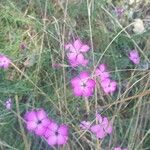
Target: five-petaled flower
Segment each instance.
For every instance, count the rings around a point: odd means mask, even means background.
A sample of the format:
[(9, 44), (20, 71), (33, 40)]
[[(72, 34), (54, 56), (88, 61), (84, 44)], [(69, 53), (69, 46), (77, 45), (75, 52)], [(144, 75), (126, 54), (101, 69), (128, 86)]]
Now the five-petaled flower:
[(107, 73), (106, 66), (105, 64), (100, 64), (96, 70), (95, 72), (96, 76), (99, 76), (101, 81), (105, 79), (110, 77), (110, 75), (108, 71)]
[(46, 112), (42, 109), (41, 109), (37, 111), (32, 111), (26, 112), (26, 113), (24, 117), (24, 118), (26, 122), (26, 126), (29, 131), (33, 131), (36, 135), (42, 136), (45, 132), (47, 125), (49, 125), (50, 121), (47, 116)]
[(101, 87), (102, 87), (104, 92), (107, 94), (112, 94), (116, 91), (117, 87), (117, 82), (113, 80), (109, 79), (111, 78), (106, 78), (105, 80), (101, 81)]
[(88, 72), (81, 72), (79, 76), (75, 77), (71, 80), (71, 84), (73, 89), (73, 92), (75, 96), (79, 96), (88, 97), (93, 95), (94, 90), (95, 86), (95, 82), (94, 80), (90, 78), (90, 76)]
[(107, 117), (102, 117), (101, 115), (97, 114), (96, 115), (96, 119), (98, 120), (98, 124), (91, 126), (90, 130), (97, 136), (95, 137), (102, 139), (109, 134), (111, 134), (113, 129), (112, 127), (112, 123), (109, 121), (108, 121)]
[(138, 51), (134, 49), (135, 50), (130, 51), (129, 54), (129, 59), (135, 64), (139, 64), (140, 63), (140, 59)]
[(113, 149), (115, 150), (129, 150), (126, 148), (117, 147), (115, 148)]
[(84, 44), (79, 40), (81, 39), (78, 39), (76, 40), (72, 43), (66, 44), (65, 47), (67, 55), (68, 60), (70, 64), (72, 67), (76, 67), (80, 65), (85, 66), (87, 66), (88, 62), (88, 61), (83, 54), (84, 53), (88, 52), (90, 48), (88, 45)]
[(11, 62), (9, 58), (4, 55), (0, 55), (0, 67), (6, 69), (9, 67), (10, 63)]
[(67, 143), (68, 139), (68, 127), (65, 125), (58, 125), (56, 122), (52, 121), (51, 121), (47, 127), (46, 131), (45, 132), (44, 136), (47, 142), (50, 146), (59, 145), (63, 145)]

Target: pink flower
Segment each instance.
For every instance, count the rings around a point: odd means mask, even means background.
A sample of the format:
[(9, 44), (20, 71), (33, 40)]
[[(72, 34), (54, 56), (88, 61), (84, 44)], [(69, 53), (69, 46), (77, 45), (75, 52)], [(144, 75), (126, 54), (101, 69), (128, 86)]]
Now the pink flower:
[(113, 149), (115, 150), (122, 150), (121, 147), (117, 147), (115, 148)]
[(79, 76), (76, 77), (71, 80), (71, 83), (73, 90), (75, 96), (80, 96), (87, 97), (92, 96), (94, 91), (95, 86), (95, 82), (92, 78), (91, 80), (90, 77), (88, 73), (86, 72), (81, 72)]
[(104, 80), (101, 82), (101, 85), (103, 89), (106, 94), (112, 94), (116, 91), (117, 87), (117, 82), (108, 78)]
[(10, 110), (12, 107), (12, 99), (10, 98), (5, 102), (4, 106), (5, 104), (6, 109)]
[(88, 52), (90, 48), (89, 47), (89, 46), (84, 44), (78, 39), (74, 41), (72, 45), (72, 43), (70, 43), (66, 45), (65, 46), (66, 51), (67, 53), (67, 57), (69, 62), (72, 67), (75, 67), (80, 65), (85, 66), (87, 66), (88, 62), (87, 58), (86, 60), (85, 58), (83, 54), (83, 53)]
[(92, 122), (86, 121), (81, 121), (80, 126), (81, 129), (86, 130), (90, 129), (91, 123)]
[(26, 113), (24, 118), (26, 122), (26, 126), (29, 131), (32, 131), (36, 133), (34, 134), (41, 136), (45, 133), (47, 125), (49, 125), (50, 121), (51, 122), (47, 117), (47, 116), (46, 112), (42, 109), (41, 109), (37, 111), (30, 111)]
[(44, 138), (45, 136), (47, 142), (50, 146), (59, 145), (63, 145), (67, 143), (68, 139), (68, 127), (66, 125), (62, 125), (58, 126), (58, 124), (52, 121), (47, 127), (47, 129), (44, 135)]
[(98, 124), (91, 126), (91, 130), (96, 136), (98, 138), (102, 139), (109, 134), (111, 134), (113, 129), (112, 126), (111, 122), (108, 121), (107, 117), (102, 117), (101, 115), (97, 114), (96, 117), (97, 121), (98, 119)]
[(9, 67), (11, 61), (10, 60), (10, 59), (3, 55), (0, 55), (0, 67), (6, 69)]
[(121, 17), (125, 11), (125, 9), (121, 7), (117, 7), (116, 6), (115, 11), (118, 17)]
[(104, 64), (100, 64), (98, 68), (97, 67), (95, 74), (97, 75), (95, 76), (100, 76), (101, 81), (105, 79), (110, 77), (109, 71), (108, 73), (106, 70), (106, 65)]
[(123, 148), (123, 149), (121, 147), (117, 147), (113, 149), (115, 150), (129, 150), (127, 148)]
[(129, 52), (129, 59), (135, 64), (139, 64), (140, 63), (140, 59), (139, 54), (137, 50), (133, 50)]

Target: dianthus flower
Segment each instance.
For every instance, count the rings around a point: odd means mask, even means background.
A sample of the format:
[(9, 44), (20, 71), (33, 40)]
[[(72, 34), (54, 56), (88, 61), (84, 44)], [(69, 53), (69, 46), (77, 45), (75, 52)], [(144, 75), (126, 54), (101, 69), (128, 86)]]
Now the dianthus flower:
[(7, 99), (7, 100), (4, 105), (5, 105), (6, 109), (10, 110), (12, 107), (12, 99), (11, 98)]
[(81, 72), (79, 76), (75, 77), (71, 80), (71, 83), (73, 90), (75, 96), (80, 96), (87, 97), (92, 96), (94, 91), (95, 86), (95, 82), (92, 78), (91, 80), (90, 77), (89, 73), (85, 72)]
[(140, 59), (139, 54), (137, 50), (133, 50), (129, 52), (129, 59), (135, 64), (139, 64), (140, 63)]
[(121, 17), (125, 11), (126, 10), (122, 7), (117, 7), (116, 6), (115, 11), (118, 17)]
[(81, 129), (86, 130), (90, 129), (91, 125), (91, 122), (89, 121), (81, 121), (80, 126)]
[(30, 111), (26, 113), (24, 118), (26, 122), (26, 126), (29, 131), (33, 131), (36, 135), (43, 136), (47, 127), (48, 124), (49, 126), (50, 121), (47, 116), (46, 112), (42, 109), (41, 109), (37, 111)]
[(91, 126), (90, 130), (97, 136), (95, 137), (102, 139), (109, 134), (111, 134), (113, 129), (112, 126), (111, 122), (109, 121), (108, 121), (107, 117), (102, 117), (101, 115), (97, 114), (96, 115), (96, 119), (98, 120), (98, 124)]
[(103, 89), (103, 91), (107, 94), (112, 94), (116, 91), (117, 87), (117, 82), (108, 78), (104, 79), (106, 80), (101, 81), (101, 85)]
[(105, 64), (100, 64), (98, 68), (97, 68), (95, 72), (96, 76), (99, 76), (101, 81), (105, 79), (110, 77), (110, 75), (108, 71), (107, 73), (106, 66)]
[(121, 147), (117, 147), (113, 149), (115, 150), (129, 150), (127, 148), (123, 148), (123, 149)]
[(9, 67), (11, 61), (10, 60), (10, 59), (3, 55), (0, 55), (0, 67), (6, 69)]
[(46, 130), (44, 136), (47, 142), (50, 146), (61, 145), (63, 145), (67, 143), (68, 139), (68, 127), (65, 125), (59, 125), (53, 121), (48, 124), (50, 125), (48, 125)]
[(84, 53), (89, 51), (90, 47), (88, 45), (84, 44), (78, 39), (76, 40), (72, 43), (66, 44), (65, 47), (67, 55), (68, 60), (70, 64), (72, 67), (76, 67), (80, 65), (85, 66), (87, 66), (88, 62), (87, 58), (86, 60), (83, 54)]

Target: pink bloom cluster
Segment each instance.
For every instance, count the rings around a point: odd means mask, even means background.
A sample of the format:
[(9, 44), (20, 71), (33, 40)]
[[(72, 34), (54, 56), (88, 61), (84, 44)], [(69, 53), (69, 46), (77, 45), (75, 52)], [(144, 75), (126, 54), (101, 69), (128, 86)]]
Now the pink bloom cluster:
[(112, 94), (116, 91), (117, 87), (117, 82), (113, 80), (110, 79), (110, 73), (108, 72), (105, 64), (100, 64), (98, 68), (97, 68), (95, 73), (97, 77), (98, 76), (99, 77), (101, 86), (102, 87), (104, 92), (107, 94)]
[(67, 143), (68, 139), (68, 127), (65, 125), (59, 125), (54, 121), (51, 119), (49, 119), (46, 113), (43, 109), (40, 109), (36, 111), (34, 110), (27, 112), (26, 113), (24, 117), (24, 118), (26, 122), (26, 127), (28, 130), (29, 131), (35, 133), (35, 134), (44, 138), (50, 146), (61, 145), (63, 145)]
[(75, 40), (73, 43), (69, 43), (65, 45), (66, 52), (67, 54), (67, 58), (69, 63), (72, 67), (76, 67), (80, 65), (85, 66), (87, 66), (88, 62), (89, 61), (85, 58), (84, 53), (88, 52), (90, 49), (90, 47), (88, 45), (84, 44), (79, 40), (81, 39), (79, 39)]
[(78, 76), (74, 77), (71, 81), (71, 83), (74, 95), (76, 96), (80, 96), (87, 97), (92, 96), (94, 91), (95, 86), (95, 82), (94, 80), (90, 78), (90, 76), (88, 72), (81, 72)]
[(133, 50), (129, 52), (129, 56), (128, 56), (131, 61), (135, 64), (139, 64), (140, 62), (140, 57), (138, 51), (134, 49), (135, 50)]
[(115, 150), (129, 150), (126, 148), (117, 147), (115, 148), (113, 149)]
[(0, 55), (0, 68), (2, 68), (7, 69), (9, 66), (11, 61), (10, 60), (10, 59), (3, 55)]
[(99, 114), (96, 114), (96, 119), (98, 122), (98, 124), (96, 124), (92, 125), (91, 122), (87, 121), (82, 121), (80, 125), (80, 128), (84, 130), (88, 130), (95, 134), (97, 138), (103, 139), (105, 137), (109, 134), (111, 134), (113, 129), (112, 124), (108, 119), (107, 117), (103, 117)]

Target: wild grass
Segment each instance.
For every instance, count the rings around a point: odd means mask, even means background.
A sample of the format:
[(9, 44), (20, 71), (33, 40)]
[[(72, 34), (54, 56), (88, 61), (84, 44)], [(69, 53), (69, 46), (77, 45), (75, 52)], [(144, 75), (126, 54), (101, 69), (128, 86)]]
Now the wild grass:
[[(60, 123), (65, 123), (70, 127), (69, 142), (63, 147), (53, 149), (72, 150), (111, 150), (118, 145), (126, 147), (130, 150), (149, 150), (150, 132), (150, 98), (150, 77), (149, 66), (150, 50), (149, 43), (150, 39), (149, 16), (149, 9), (150, 3), (147, 1), (142, 1), (129, 6), (125, 1), (97, 0), (9, 0), (0, 0), (0, 52), (8, 56), (12, 61), (11, 67), (7, 70), (0, 70), (0, 136), (0, 150), (29, 150), (48, 150), (52, 149), (43, 139), (36, 136), (30, 133), (25, 130), (23, 116), (26, 111), (36, 108), (44, 108), (48, 113), (50, 117), (56, 120)], [(90, 98), (88, 105), (90, 111), (87, 115), (84, 99), (74, 97), (70, 85), (70, 79), (82, 70), (87, 70), (93, 73), (94, 69), (98, 66), (99, 63), (106, 63), (111, 73), (111, 77), (118, 82), (118, 91), (113, 95), (108, 96), (104, 95), (102, 90), (98, 85), (93, 97)], [(91, 49), (88, 56), (90, 63), (88, 67), (84, 68), (72, 69), (68, 64), (65, 55), (64, 44), (79, 37), (90, 45)], [(80, 130), (79, 125), (82, 120), (94, 120), (95, 112), (99, 112), (108, 117), (113, 121), (113, 134), (100, 141), (89, 133)], [(140, 34), (136, 34), (132, 31), (134, 19), (138, 17), (145, 21), (146, 32)], [(132, 64), (127, 57), (128, 50), (135, 48), (139, 51), (141, 58), (141, 63), (137, 66)], [(113, 9), (118, 6), (124, 6), (126, 10), (125, 14), (119, 19)], [(13, 101), (13, 107), (11, 111), (6, 110), (3, 104), (10, 96)], [(58, 68), (53, 67), (54, 64), (60, 64)]]

